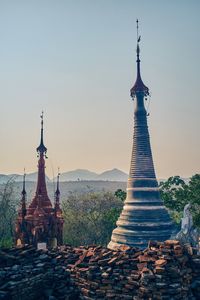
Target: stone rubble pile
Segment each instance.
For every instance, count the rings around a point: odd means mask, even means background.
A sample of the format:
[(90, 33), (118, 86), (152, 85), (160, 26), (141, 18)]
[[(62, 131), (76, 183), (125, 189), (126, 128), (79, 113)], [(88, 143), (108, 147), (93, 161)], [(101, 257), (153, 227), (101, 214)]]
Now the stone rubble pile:
[[(9, 300), (11, 299), (16, 300), (25, 300), (62, 299), (78, 299), (76, 289), (70, 279), (70, 273), (67, 269), (67, 264), (64, 263), (65, 255), (63, 252), (62, 256), (62, 262), (60, 259), (60, 255), (58, 251), (50, 251), (37, 250), (31, 246), (20, 249), (14, 248), (0, 251), (0, 299)], [(75, 255), (70, 262), (74, 263), (77, 259)], [(56, 298), (52, 297), (56, 295)]]
[(195, 300), (200, 299), (200, 256), (196, 255), (190, 255), (183, 250), (178, 241), (170, 240), (163, 243), (159, 242), (151, 242), (148, 248), (144, 250), (123, 246), (117, 251), (113, 251), (103, 247), (99, 246), (77, 247), (63, 246), (56, 250), (49, 251), (37, 250), (32, 247), (16, 248), (4, 250), (0, 250), (0, 299), (29, 300), (35, 299), (36, 300), (68, 300), (83, 299), (87, 300), (104, 299), (130, 299), (134, 300), (147, 299), (176, 300), (174, 299)]
[(200, 255), (192, 255), (194, 256), (190, 257), (190, 262), (191, 270), (190, 270), (192, 278), (191, 282), (191, 286), (192, 294), (194, 295), (194, 299), (200, 299)]
[[(167, 241), (163, 243), (151, 243), (148, 249), (141, 251), (130, 247), (122, 246), (121, 252), (116, 252), (100, 248), (91, 248), (85, 251), (76, 264), (71, 276), (74, 280), (75, 284), (80, 289), (80, 299), (84, 299), (88, 300), (93, 299), (132, 299), (136, 300), (141, 299), (194, 299), (200, 299), (200, 257), (190, 259), (188, 255), (184, 254), (183, 250), (178, 241)], [(193, 284), (195, 291), (192, 295), (191, 283), (195, 275), (195, 280)]]

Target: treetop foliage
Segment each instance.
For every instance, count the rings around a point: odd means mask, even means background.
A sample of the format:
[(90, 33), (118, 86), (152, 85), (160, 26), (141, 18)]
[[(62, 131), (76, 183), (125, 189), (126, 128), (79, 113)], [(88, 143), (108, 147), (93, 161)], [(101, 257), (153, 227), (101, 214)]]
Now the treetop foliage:
[(64, 242), (74, 245), (83, 245), (96, 244), (107, 245), (110, 239), (111, 234), (122, 208), (123, 204), (121, 200), (116, 197), (110, 192), (98, 192), (90, 191), (90, 192), (83, 194), (70, 193), (67, 199), (63, 200), (62, 204), (62, 208), (65, 221), (64, 226)]
[(175, 221), (180, 222), (180, 221), (185, 204), (191, 203), (192, 208), (192, 212), (194, 220), (194, 224), (198, 227), (200, 227), (200, 174), (196, 174), (190, 178), (189, 182), (187, 183), (182, 179), (178, 176), (171, 177), (166, 181), (160, 183), (160, 187), (161, 197), (163, 200), (165, 205), (171, 212), (175, 219)]
[[(124, 201), (126, 197), (126, 192), (120, 189), (116, 190), (115, 194), (103, 191), (99, 192), (91, 191), (88, 186), (88, 192), (82, 194), (74, 192), (69, 193), (68, 197), (62, 200), (62, 209), (65, 222), (64, 225), (64, 242), (76, 246), (81, 245), (98, 244), (106, 246), (110, 239), (112, 231), (116, 227), (116, 222), (122, 209)], [(165, 181), (160, 183), (160, 190), (161, 196), (173, 219), (178, 223), (180, 223), (184, 207), (186, 204), (191, 203), (192, 208), (191, 209), (195, 226), (200, 227), (200, 174), (196, 174), (187, 182), (180, 178), (180, 176), (174, 176)], [(0, 210), (1, 214), (0, 223), (0, 246), (11, 246), (12, 244), (14, 233), (14, 227), (17, 214), (17, 206), (21, 199), (16, 199), (16, 195), (14, 191), (13, 181), (11, 180), (5, 184), (0, 186)]]

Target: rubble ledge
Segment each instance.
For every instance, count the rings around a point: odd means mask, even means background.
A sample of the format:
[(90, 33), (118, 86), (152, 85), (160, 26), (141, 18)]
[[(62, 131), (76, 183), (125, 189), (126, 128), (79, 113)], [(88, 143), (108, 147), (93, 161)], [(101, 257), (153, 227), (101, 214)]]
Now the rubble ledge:
[(49, 251), (39, 250), (29, 246), (21, 248), (3, 249), (0, 250), (0, 299), (27, 300), (41, 300), (45, 299), (52, 300), (68, 300), (83, 299), (87, 300), (96, 299), (125, 299), (130, 300), (149, 299), (163, 299), (168, 300), (178, 299), (191, 300), (200, 299), (200, 256), (188, 254), (177, 241), (170, 240), (163, 242), (151, 242), (148, 248), (144, 250), (123, 246), (116, 252), (100, 246), (93, 246), (75, 248), (68, 245), (63, 246), (56, 250)]

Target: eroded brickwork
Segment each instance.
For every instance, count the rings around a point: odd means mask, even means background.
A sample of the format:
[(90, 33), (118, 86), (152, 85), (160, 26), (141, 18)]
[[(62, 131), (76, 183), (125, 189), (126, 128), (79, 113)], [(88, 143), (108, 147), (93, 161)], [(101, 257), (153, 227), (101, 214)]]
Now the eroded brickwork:
[(19, 249), (2, 250), (0, 253), (0, 299), (18, 299), (25, 300), (40, 299), (62, 300), (83, 299), (87, 300), (98, 299), (131, 299), (135, 300), (146, 299), (160, 299), (171, 300), (176, 299), (195, 300), (199, 299), (200, 291), (200, 256), (195, 254), (191, 255), (185, 252), (177, 241), (167, 241), (163, 243), (151, 243), (150, 247), (144, 250), (122, 246), (119, 251), (113, 251), (99, 246), (81, 247), (75, 248), (68, 246), (63, 246), (59, 249), (54, 251), (47, 251), (37, 250), (30, 246)]

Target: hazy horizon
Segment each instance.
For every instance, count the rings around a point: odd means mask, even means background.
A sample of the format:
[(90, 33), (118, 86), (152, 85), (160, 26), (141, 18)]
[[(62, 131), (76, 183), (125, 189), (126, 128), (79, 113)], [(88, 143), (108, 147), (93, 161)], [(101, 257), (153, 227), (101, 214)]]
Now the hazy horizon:
[[(74, 172), (79, 170), (83, 170), (93, 172), (97, 174), (97, 175), (101, 175), (103, 173), (107, 171), (111, 171), (115, 169), (116, 169), (125, 173), (128, 175), (129, 173), (129, 171), (126, 171), (118, 168), (106, 169), (105, 169), (101, 171), (97, 171), (89, 169), (81, 169), (77, 168), (77, 169), (66, 170), (62, 170), (62, 172), (60, 172), (60, 176), (61, 175), (68, 172)], [(51, 181), (53, 178), (57, 178), (57, 170), (54, 170), (54, 172), (48, 172), (48, 170), (47, 170), (46, 175)], [(4, 172), (6, 173), (0, 173), (0, 175), (5, 175), (9, 176), (12, 175), (23, 176), (24, 172), (13, 172), (9, 173)], [(26, 175), (34, 174), (37, 173), (37, 166), (36, 169), (30, 172), (25, 171)], [(187, 179), (198, 173), (195, 173), (188, 176), (181, 176), (181, 178), (186, 179)], [(170, 176), (168, 177), (160, 177), (156, 176), (158, 180), (163, 179), (168, 179)], [(181, 174), (173, 174), (171, 176), (178, 176)], [(47, 164), (47, 168), (48, 168), (48, 162)], [(79, 180), (83, 180), (85, 179), (81, 179)], [(92, 178), (91, 180), (93, 180)], [(78, 181), (78, 178), (77, 179)]]
[(151, 93), (150, 114), (148, 121), (154, 162), (157, 178), (166, 178), (173, 175), (179, 175), (186, 178), (200, 172), (200, 141), (199, 137), (200, 121), (200, 103), (198, 94), (200, 66), (199, 56), (200, 48), (200, 20), (199, 16), (200, 4), (198, 0), (189, 1), (185, 0), (165, 1), (103, 0), (49, 1), (1, 0), (0, 5), (0, 35), (1, 39), (0, 56), (0, 98), (1, 110), (0, 127), (1, 147), (0, 174), (23, 173), (23, 167), (28, 174), (37, 171), (37, 156), (36, 151), (40, 138), (40, 114), (44, 109), (44, 141), (48, 151), (47, 167), (46, 172), (49, 177), (56, 175), (58, 165), (62, 172), (78, 169), (86, 169), (99, 173), (116, 167), (128, 174), (132, 147), (134, 102), (130, 100), (129, 91), (135, 81), (136, 73), (136, 31), (135, 20), (139, 18), (141, 39), (141, 70), (143, 81), (149, 88)]

